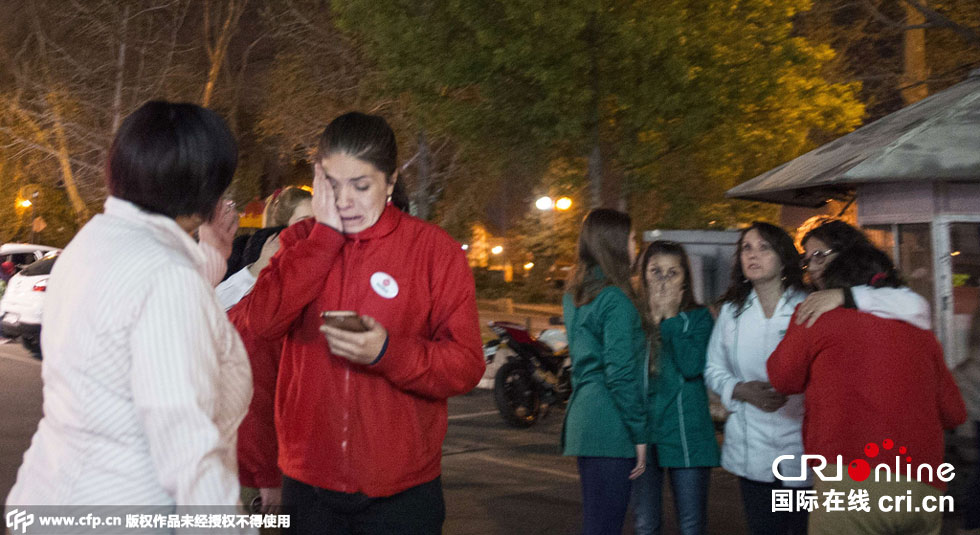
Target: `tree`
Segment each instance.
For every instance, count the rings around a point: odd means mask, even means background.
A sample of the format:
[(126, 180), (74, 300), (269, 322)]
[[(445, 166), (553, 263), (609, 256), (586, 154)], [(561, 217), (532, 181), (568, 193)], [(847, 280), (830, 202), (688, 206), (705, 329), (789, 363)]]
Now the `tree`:
[[(899, 0), (814, 0), (812, 9), (797, 16), (797, 31), (810, 39), (829, 43), (839, 53), (828, 66), (827, 75), (833, 81), (856, 81), (861, 83), (860, 98), (868, 107), (867, 121), (872, 121), (905, 106), (902, 96), (904, 90), (922, 88), (928, 94), (962, 81), (971, 70), (980, 66), (980, 41), (971, 36), (980, 34), (980, 14), (973, 0), (931, 0), (927, 2)], [(908, 32), (925, 32), (924, 69), (920, 74), (907, 73), (903, 63), (903, 39)], [(925, 21), (920, 23), (909, 20), (909, 13), (920, 13)], [(917, 8), (924, 8), (929, 14), (928, 18)]]
[[(591, 204), (623, 206), (625, 197), (645, 206), (644, 197), (671, 192), (682, 198), (659, 197), (661, 223), (703, 227), (717, 212), (726, 215), (726, 225), (739, 218), (737, 209), (719, 210), (717, 205), (735, 206), (720, 195), (727, 187), (750, 176), (756, 160), (767, 163), (785, 155), (795, 156), (811, 145), (810, 132), (845, 132), (858, 124), (863, 111), (855, 97), (856, 85), (825, 83), (818, 73), (834, 54), (829, 48), (792, 35), (792, 16), (808, 5), (804, 0), (748, 1), (735, 3), (725, 0), (675, 0), (663, 2), (521, 1), (482, 3), (434, 0), (419, 2), (389, 2), (381, 9), (375, 1), (355, 0), (334, 3), (343, 27), (362, 43), (394, 90), (410, 93), (418, 114), (443, 125), (462, 143), (498, 155), (498, 169), (521, 167), (532, 188), (556, 156), (587, 158)], [(702, 198), (709, 198), (710, 207), (693, 206)]]
[(187, 51), (178, 42), (179, 29), (190, 3), (176, 0), (142, 4), (139, 9), (109, 1), (42, 2), (22, 2), (21, 9), (11, 9), (7, 30), (0, 40), (0, 155), (16, 164), (9, 168), (17, 171), (6, 178), (60, 189), (66, 193), (78, 224), (84, 223), (104, 197), (104, 167), (111, 136), (121, 117), (152, 95), (186, 100), (180, 90), (188, 87), (174, 61)]

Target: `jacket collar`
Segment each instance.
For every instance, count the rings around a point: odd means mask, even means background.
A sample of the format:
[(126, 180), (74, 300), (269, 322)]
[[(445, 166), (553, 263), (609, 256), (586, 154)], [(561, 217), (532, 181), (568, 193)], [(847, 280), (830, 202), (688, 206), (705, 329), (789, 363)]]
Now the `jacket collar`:
[(194, 239), (178, 225), (174, 219), (164, 215), (147, 212), (134, 204), (119, 198), (109, 196), (106, 200), (104, 206), (104, 215), (111, 218), (122, 220), (131, 226), (143, 228), (150, 232), (155, 239), (185, 255), (200, 273), (205, 274), (206, 257)]
[[(795, 309), (796, 303), (790, 304), (800, 291), (792, 287), (787, 287), (782, 293), (774, 311), (774, 315), (785, 307), (790, 306), (791, 310), (790, 311), (792, 314), (792, 309)], [(748, 308), (757, 304), (759, 299), (756, 290), (752, 289), (745, 303), (744, 308)]]
[(356, 241), (361, 241), (374, 239), (383, 237), (393, 232), (398, 225), (404, 215), (401, 210), (393, 205), (389, 204), (385, 208), (378, 220), (370, 227), (354, 234), (344, 234), (346, 239)]

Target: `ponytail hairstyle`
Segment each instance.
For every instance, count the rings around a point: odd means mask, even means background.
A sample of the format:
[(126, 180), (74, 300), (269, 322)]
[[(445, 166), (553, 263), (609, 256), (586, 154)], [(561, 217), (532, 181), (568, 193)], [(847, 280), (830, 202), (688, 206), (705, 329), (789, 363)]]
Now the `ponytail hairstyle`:
[(335, 118), (324, 130), (319, 139), (316, 158), (321, 159), (337, 153), (345, 154), (372, 165), (384, 174), (388, 184), (394, 184), (390, 202), (404, 212), (409, 209), (409, 200), (404, 186), (399, 179), (397, 160), (397, 144), (394, 131), (383, 117), (359, 112), (349, 112)]

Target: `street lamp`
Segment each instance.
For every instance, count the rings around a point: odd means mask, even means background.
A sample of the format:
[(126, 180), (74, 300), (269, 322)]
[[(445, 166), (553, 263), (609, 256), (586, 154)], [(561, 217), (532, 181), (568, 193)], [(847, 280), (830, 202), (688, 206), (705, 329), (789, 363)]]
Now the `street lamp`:
[(499, 245), (492, 247), (491, 252), (492, 254), (497, 255), (501, 254), (503, 251), (503, 247)]
[(31, 207), (33, 203), (30, 200), (24, 199), (20, 201), (19, 200), (18, 205), (22, 208), (26, 208), (24, 209)]
[(572, 199), (566, 196), (563, 196), (555, 200), (548, 196), (542, 196), (536, 200), (535, 205), (536, 208), (541, 211), (551, 211), (555, 210), (560, 211), (567, 211), (572, 205)]

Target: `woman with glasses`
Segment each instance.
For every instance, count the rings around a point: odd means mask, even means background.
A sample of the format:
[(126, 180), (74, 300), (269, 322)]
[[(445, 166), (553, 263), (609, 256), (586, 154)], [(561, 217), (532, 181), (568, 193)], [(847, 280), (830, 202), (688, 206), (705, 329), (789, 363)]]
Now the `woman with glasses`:
[[(809, 479), (798, 481), (780, 481), (775, 478), (772, 467), (774, 460), (781, 455), (793, 455), (796, 459), (780, 464), (780, 473), (787, 476), (802, 476), (799, 459), (803, 452), (803, 395), (784, 396), (771, 387), (765, 363), (785, 334), (796, 308), (798, 316), (807, 303), (817, 303), (809, 314), (813, 320), (828, 309), (823, 309), (830, 300), (819, 292), (807, 300), (800, 257), (792, 240), (786, 232), (771, 224), (756, 222), (743, 231), (737, 245), (731, 285), (720, 301), (722, 305), (709, 342), (704, 376), (707, 386), (719, 394), (730, 415), (726, 423), (721, 463), (724, 468), (739, 477), (743, 503), (750, 534), (787, 534), (806, 533), (806, 512), (772, 512), (772, 489), (800, 488), (810, 485)], [(910, 297), (899, 288), (865, 289), (872, 297), (859, 301), (861, 310), (882, 317), (913, 321), (908, 315), (896, 316)], [(856, 295), (866, 293), (862, 288), (855, 288)]]
[[(946, 489), (945, 481), (934, 477), (944, 457), (943, 429), (953, 429), (966, 419), (966, 411), (955, 382), (943, 359), (942, 349), (932, 333), (899, 321), (892, 321), (840, 307), (824, 315), (811, 329), (792, 324), (766, 365), (773, 386), (785, 394), (805, 393), (804, 447), (807, 454), (821, 455), (830, 461), (840, 456), (847, 461), (867, 458), (877, 476), (879, 464), (899, 466), (899, 453), (903, 463), (932, 466), (928, 472), (917, 470), (898, 479), (876, 477), (861, 481), (846, 473), (841, 481), (814, 481), (818, 497), (834, 490), (848, 496), (861, 493), (874, 505), (884, 496), (909, 496), (908, 503), (928, 503), (927, 497), (935, 503)], [(815, 509), (809, 518), (810, 535), (831, 535), (861, 533), (911, 533), (940, 535), (942, 524), (942, 510), (878, 511)], [(905, 285), (888, 256), (864, 240), (843, 250), (824, 270), (822, 280), (831, 289), (858, 286), (898, 289)]]
[[(828, 219), (806, 233), (801, 241), (804, 251), (801, 266), (812, 288), (817, 291), (809, 296), (800, 307), (796, 323), (811, 326), (821, 314), (840, 306), (865, 310), (876, 310), (875, 314), (885, 318), (902, 319), (920, 328), (927, 329), (931, 327), (929, 304), (925, 299), (906, 287), (872, 289), (866, 285), (837, 289), (827, 289), (823, 274), (832, 261), (838, 257), (840, 252), (854, 245), (873, 245), (860, 230), (839, 219)], [(901, 315), (896, 315), (889, 310), (903, 311)]]

